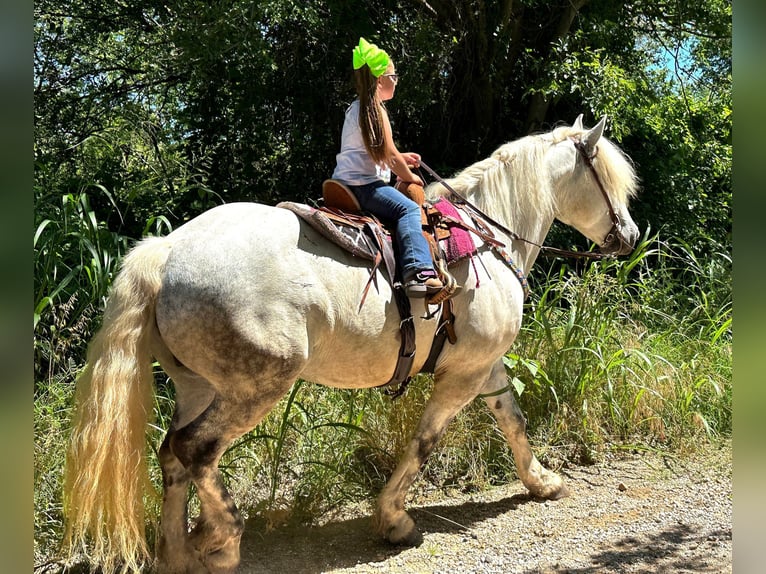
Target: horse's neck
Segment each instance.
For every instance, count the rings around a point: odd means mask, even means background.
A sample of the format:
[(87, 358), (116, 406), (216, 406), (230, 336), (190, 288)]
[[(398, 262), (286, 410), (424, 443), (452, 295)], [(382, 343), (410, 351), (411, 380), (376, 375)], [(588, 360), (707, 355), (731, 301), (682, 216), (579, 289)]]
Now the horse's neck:
[(521, 239), (512, 239), (502, 232), (507, 249), (513, 260), (521, 269), (525, 275), (529, 274), (540, 252), (540, 247), (543, 243), (549, 231), (553, 221), (551, 216), (534, 213), (514, 213), (512, 209), (505, 213), (493, 215), (480, 197), (473, 194), (467, 198), (472, 203), (502, 224), (509, 230), (517, 234)]
[(518, 263), (525, 275), (529, 275), (540, 252), (540, 247), (544, 242), (551, 225), (552, 224), (548, 223), (536, 233), (530, 236), (526, 236), (519, 234), (522, 240), (515, 240), (511, 242), (512, 247), (511, 251), (514, 258), (518, 258)]

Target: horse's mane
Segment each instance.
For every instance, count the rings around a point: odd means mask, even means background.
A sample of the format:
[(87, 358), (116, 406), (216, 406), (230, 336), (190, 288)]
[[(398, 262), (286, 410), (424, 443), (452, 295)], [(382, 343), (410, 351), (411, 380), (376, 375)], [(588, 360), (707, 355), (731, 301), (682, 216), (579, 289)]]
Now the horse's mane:
[[(446, 182), (463, 197), (471, 197), (478, 208), (506, 224), (522, 236), (532, 235), (541, 222), (553, 217), (556, 206), (542, 162), (547, 148), (568, 138), (581, 135), (585, 131), (564, 125), (547, 133), (527, 136), (502, 145), (488, 158), (472, 164)], [(630, 160), (622, 151), (603, 136), (598, 143), (598, 152), (592, 163), (606, 189), (616, 203), (626, 203), (635, 195), (638, 183), (637, 177)], [(437, 197), (449, 193), (445, 187), (435, 182), (427, 188), (427, 197)]]

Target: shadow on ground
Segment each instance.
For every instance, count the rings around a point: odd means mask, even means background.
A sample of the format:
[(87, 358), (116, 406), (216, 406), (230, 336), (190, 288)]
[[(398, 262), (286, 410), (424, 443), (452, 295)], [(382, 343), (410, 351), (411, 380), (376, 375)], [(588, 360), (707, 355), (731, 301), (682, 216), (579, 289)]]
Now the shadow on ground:
[[(704, 552), (700, 555), (691, 555), (688, 548), (697, 548), (711, 542), (715, 543), (719, 540), (731, 540), (731, 531), (700, 534), (698, 530), (683, 524), (677, 524), (655, 533), (647, 534), (639, 537), (628, 536), (609, 544), (608, 548), (600, 550), (590, 555), (592, 566), (577, 568), (567, 567), (547, 569), (545, 573), (587, 574), (628, 572), (644, 572), (653, 574), (659, 572), (686, 573), (722, 573), (719, 563), (712, 563), (707, 560)], [(527, 570), (525, 574), (538, 574), (540, 570)]]
[[(398, 555), (408, 547), (387, 544), (373, 532), (371, 516), (367, 516), (316, 526), (287, 527), (268, 531), (262, 521), (255, 519), (248, 521), (242, 540), (241, 549), (242, 559), (240, 572), (284, 572), (288, 574), (318, 574), (333, 569), (349, 568), (359, 564), (383, 562)], [(409, 513), (423, 534), (432, 533), (450, 533), (462, 536), (471, 536), (471, 525), (503, 514), (536, 500), (525, 493), (512, 496), (489, 502), (467, 502), (456, 506), (439, 505), (410, 508)]]
[[(373, 531), (370, 517), (366, 516), (313, 527), (291, 527), (267, 531), (263, 523), (256, 520), (248, 522), (242, 542), (242, 563), (239, 572), (283, 572), (287, 574), (315, 574), (367, 564), (365, 571), (400, 572), (396, 562), (386, 563), (408, 549), (390, 545), (381, 540)], [(585, 551), (587, 566), (566, 566), (564, 558), (561, 565), (526, 571), (526, 574), (554, 573), (581, 574), (636, 572), (721, 572), (720, 563), (709, 559), (718, 541), (731, 541), (731, 532), (703, 532), (684, 524), (676, 524), (635, 536), (626, 536)], [(525, 516), (524, 505), (537, 503), (535, 499), (523, 493), (499, 500), (483, 502), (467, 502), (457, 505), (437, 505), (412, 508), (410, 513), (424, 535), (437, 533), (453, 535), (458, 547), (463, 539), (474, 537), (473, 526), (511, 512), (509, 519), (523, 521)], [(509, 572), (523, 572), (506, 563)], [(517, 517), (512, 516), (518, 508)]]

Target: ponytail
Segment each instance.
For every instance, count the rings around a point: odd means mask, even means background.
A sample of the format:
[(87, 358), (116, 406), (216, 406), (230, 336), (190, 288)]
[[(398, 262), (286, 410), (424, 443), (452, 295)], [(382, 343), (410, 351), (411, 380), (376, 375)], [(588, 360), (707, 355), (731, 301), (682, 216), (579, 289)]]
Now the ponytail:
[(380, 164), (386, 163), (389, 158), (387, 153), (384, 126), (384, 111), (383, 104), (377, 96), (377, 79), (372, 73), (369, 66), (365, 65), (354, 71), (354, 76), (357, 94), (360, 102), (359, 125), (366, 150), (375, 163)]

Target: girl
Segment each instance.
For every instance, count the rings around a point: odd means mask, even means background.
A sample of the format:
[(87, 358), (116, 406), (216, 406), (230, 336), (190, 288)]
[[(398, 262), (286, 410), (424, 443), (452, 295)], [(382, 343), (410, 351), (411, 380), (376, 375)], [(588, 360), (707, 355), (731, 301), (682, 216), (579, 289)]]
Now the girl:
[(434, 269), (429, 247), (422, 234), (420, 208), (417, 204), (388, 184), (392, 170), (401, 180), (423, 185), (422, 180), (409, 169), (419, 165), (420, 155), (411, 152), (400, 153), (394, 144), (390, 122), (383, 103), (393, 98), (398, 78), (393, 63), (387, 53), (360, 37), (358, 46), (353, 49), (354, 78), (358, 98), (347, 109), (341, 137), (341, 151), (336, 157), (337, 163), (332, 178), (341, 181), (351, 189), (363, 210), (370, 212), (385, 223), (394, 226), (405, 291), (411, 297), (424, 297), (438, 292), (443, 286)]

